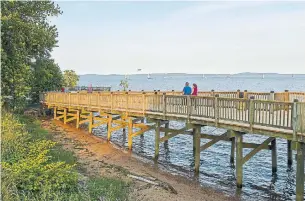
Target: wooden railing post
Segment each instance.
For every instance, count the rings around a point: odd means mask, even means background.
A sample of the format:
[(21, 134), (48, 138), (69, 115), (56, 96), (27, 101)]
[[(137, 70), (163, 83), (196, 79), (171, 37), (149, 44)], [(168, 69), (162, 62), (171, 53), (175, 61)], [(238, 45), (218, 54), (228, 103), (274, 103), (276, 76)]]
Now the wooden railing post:
[(218, 126), (219, 116), (219, 111), (218, 100), (219, 94), (216, 94), (214, 100), (214, 112), (215, 124), (216, 128)]
[(243, 97), (244, 99), (248, 99), (248, 91), (246, 90), (244, 90)]
[(296, 136), (298, 127), (297, 123), (298, 125), (298, 116), (297, 105), (298, 101), (296, 98), (293, 103), (292, 110), (292, 120), (293, 136), (293, 141), (296, 141), (297, 137)]
[[(275, 96), (274, 91), (270, 91), (269, 98), (270, 101), (274, 101), (275, 100)], [(269, 105), (269, 112), (272, 113), (274, 112), (274, 105), (270, 104)]]
[(80, 96), (78, 91), (77, 93), (77, 106), (79, 109), (80, 105)]
[(215, 93), (213, 89), (211, 91), (211, 96), (214, 97), (215, 95)]
[(85, 92), (87, 93), (87, 105), (89, 109), (90, 103), (90, 98), (91, 98), (89, 93)]
[(113, 113), (113, 92), (111, 92), (110, 98), (111, 100), (109, 101), (111, 101), (110, 105), (111, 109), (110, 107), (111, 110), (111, 113)]
[(270, 91), (269, 99), (270, 101), (274, 101), (275, 100), (275, 96), (274, 91)]
[(100, 98), (100, 92), (98, 92), (97, 97), (97, 106), (99, 109), (99, 111), (101, 111)]
[(70, 108), (71, 106), (71, 93), (69, 93), (68, 96), (69, 101), (68, 104)]
[(289, 101), (289, 90), (285, 90), (284, 96), (284, 100), (285, 102)]
[(125, 111), (127, 114), (128, 110), (128, 92), (125, 93), (126, 99), (126, 106)]
[(153, 105), (153, 110), (158, 111), (159, 106), (158, 105), (158, 99), (157, 101), (158, 97), (156, 90), (154, 90)]
[(238, 89), (237, 92), (237, 98), (241, 97), (240, 96), (240, 89)]
[(166, 93), (163, 93), (163, 114), (165, 118), (166, 115)]
[[(146, 104), (145, 97), (145, 92), (142, 92), (142, 113), (144, 117), (145, 113), (145, 108), (146, 110), (145, 106)], [(143, 136), (142, 134), (141, 136)]]
[(254, 109), (254, 96), (251, 96), (249, 102), (249, 111), (248, 109), (249, 118), (248, 116), (250, 126), (250, 130), (253, 131), (254, 117), (254, 113), (255, 115), (254, 111), (255, 107)]

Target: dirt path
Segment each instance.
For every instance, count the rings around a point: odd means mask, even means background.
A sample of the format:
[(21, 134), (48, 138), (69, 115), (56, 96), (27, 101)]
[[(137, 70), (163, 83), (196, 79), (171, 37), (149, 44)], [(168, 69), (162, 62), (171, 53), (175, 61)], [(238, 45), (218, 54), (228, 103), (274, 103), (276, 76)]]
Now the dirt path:
[[(200, 185), (194, 181), (189, 180), (181, 176), (176, 176), (161, 170), (154, 166), (155, 165), (145, 163), (131, 156), (131, 154), (121, 149), (115, 148), (115, 146), (100, 138), (94, 136), (85, 131), (79, 130), (64, 124), (58, 121), (50, 120), (43, 120), (41, 125), (53, 134), (56, 141), (62, 143), (65, 149), (66, 149), (74, 152), (78, 159), (78, 162), (85, 168), (85, 172), (89, 175), (99, 175), (109, 177), (115, 177), (132, 183), (130, 196), (130, 200), (143, 201), (212, 201), (237, 200), (237, 198), (227, 196), (212, 189), (200, 187)], [(172, 193), (171, 191), (151, 184), (133, 179), (127, 176), (129, 174), (138, 175), (155, 178), (160, 181), (170, 184), (177, 192), (177, 194)]]

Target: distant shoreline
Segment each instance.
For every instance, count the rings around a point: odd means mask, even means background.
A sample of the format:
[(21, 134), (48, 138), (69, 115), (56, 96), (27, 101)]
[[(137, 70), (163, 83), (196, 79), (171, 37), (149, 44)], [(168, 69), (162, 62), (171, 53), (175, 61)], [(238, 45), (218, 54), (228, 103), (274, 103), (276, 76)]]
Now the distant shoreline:
[(247, 73), (241, 73), (227, 74), (217, 73), (219, 74), (208, 73), (204, 74), (206, 73), (198, 74), (200, 73), (139, 73), (121, 74), (79, 74), (79, 76), (121, 76), (130, 75), (128, 76), (138, 75), (147, 76), (147, 74), (153, 75), (157, 75), (176, 76), (181, 76), (185, 75), (190, 76), (229, 76), (260, 76), (264, 75), (266, 76), (270, 75), (275, 76), (279, 75), (280, 76), (290, 76), (294, 75), (301, 76), (305, 76), (305, 74), (291, 73), (251, 73), (245, 72)]

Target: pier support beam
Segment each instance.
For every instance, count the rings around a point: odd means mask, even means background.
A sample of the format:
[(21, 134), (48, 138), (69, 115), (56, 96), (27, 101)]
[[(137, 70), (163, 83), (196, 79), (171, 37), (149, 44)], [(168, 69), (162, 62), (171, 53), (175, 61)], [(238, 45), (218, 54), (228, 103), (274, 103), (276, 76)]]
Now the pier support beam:
[(79, 128), (80, 116), (80, 112), (81, 111), (77, 110), (76, 115), (76, 128), (78, 129)]
[(235, 136), (236, 142), (236, 177), (237, 181), (236, 182), (238, 188), (242, 188), (243, 172), (243, 138), (242, 134), (238, 133), (236, 133), (236, 138)]
[(194, 139), (195, 149), (194, 153), (195, 163), (195, 173), (197, 174), (199, 173), (200, 163), (200, 144), (201, 127), (200, 125), (196, 125), (193, 131), (194, 131), (194, 137), (195, 135)]
[(231, 150), (230, 163), (234, 165), (235, 151), (235, 137), (232, 137), (231, 140)]
[(196, 144), (196, 135), (195, 134), (196, 130), (194, 127), (192, 131), (193, 139), (193, 154), (195, 154)]
[[(141, 120), (141, 124), (144, 124), (145, 123), (144, 119), (145, 121), (144, 116)], [(140, 138), (144, 139), (142, 138), (144, 138), (144, 134), (139, 136), (141, 137)]]
[[(168, 121), (167, 123), (165, 123), (164, 127), (165, 125), (165, 130), (166, 130), (164, 134), (164, 136), (167, 136), (168, 135), (169, 123)], [(169, 140), (165, 140), (166, 144), (168, 141)]]
[(67, 110), (68, 109), (64, 108), (63, 113), (64, 124), (68, 123), (67, 122)]
[(112, 129), (111, 131), (112, 125), (112, 115), (110, 115), (108, 116), (107, 131), (107, 140), (110, 141), (111, 135)]
[[(133, 123), (132, 118), (129, 118), (128, 121), (128, 147), (130, 151), (132, 148), (132, 139), (133, 127)], [(123, 131), (124, 133), (124, 130)]]
[(278, 172), (277, 171), (277, 152), (276, 141), (276, 137), (275, 139), (271, 141), (272, 157), (272, 173)]
[(93, 112), (90, 112), (89, 115), (88, 119), (89, 121), (89, 133), (92, 133), (93, 125)]
[(304, 157), (305, 147), (305, 143), (300, 142), (296, 142), (297, 154), (297, 158), (296, 183), (296, 201), (303, 201), (304, 199)]
[(158, 120), (156, 121), (155, 134), (155, 159), (157, 160), (159, 156), (159, 151), (160, 135), (160, 120)]
[(53, 116), (54, 114), (54, 119), (56, 119), (57, 115), (57, 107), (54, 107), (54, 112)]
[(292, 151), (291, 140), (287, 140), (287, 157), (288, 161), (287, 162), (288, 166), (291, 166), (293, 162), (292, 155)]

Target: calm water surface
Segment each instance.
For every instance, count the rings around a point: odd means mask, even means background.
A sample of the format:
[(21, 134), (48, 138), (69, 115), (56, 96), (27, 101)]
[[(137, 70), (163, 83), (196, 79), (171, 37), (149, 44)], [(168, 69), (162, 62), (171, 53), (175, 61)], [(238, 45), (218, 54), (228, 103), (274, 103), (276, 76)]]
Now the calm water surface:
[[(199, 181), (202, 186), (208, 186), (217, 190), (221, 190), (229, 195), (238, 195), (244, 200), (295, 200), (295, 182), (296, 164), (295, 159), (291, 169), (287, 165), (287, 147), (286, 140), (277, 139), (278, 165), (278, 170), (276, 174), (272, 175), (271, 166), (271, 150), (266, 150), (260, 151), (244, 165), (243, 190), (236, 189), (235, 169), (230, 163), (230, 156), (231, 146), (230, 142), (219, 142), (201, 153), (200, 170)], [(220, 77), (212, 77), (202, 78), (202, 76), (176, 76), (168, 77), (159, 75), (149, 79), (144, 76), (136, 75), (138, 76), (129, 76), (130, 90), (181, 90), (185, 81), (194, 82), (198, 84), (199, 90), (205, 91), (213, 89), (216, 90), (232, 90), (267, 91), (283, 91), (287, 89), (291, 91), (305, 91), (305, 77), (278, 76), (266, 77), (263, 79), (260, 77), (236, 77), (232, 78)], [(184, 135), (179, 135), (160, 145), (160, 153), (158, 163), (165, 169), (173, 174), (178, 174), (183, 175), (189, 179), (193, 179), (193, 173), (194, 165), (192, 136)], [(133, 153), (146, 159), (153, 159), (154, 153), (154, 131), (152, 130), (145, 133), (144, 138), (139, 136), (133, 139)], [(91, 83), (94, 86), (111, 86), (114, 91), (120, 89), (118, 85), (120, 80), (125, 76), (93, 76), (93, 78), (81, 77), (79, 85), (87, 85)], [(127, 147), (127, 137), (128, 133), (124, 134), (121, 130), (112, 133), (112, 142), (122, 146)], [(249, 134), (244, 137), (244, 142), (252, 142), (259, 143), (264, 141), (266, 137), (259, 135), (251, 135)], [(211, 127), (203, 127), (202, 132), (219, 135), (226, 131), (223, 129), (218, 129)], [(93, 130), (95, 135), (106, 138), (106, 129), (104, 125)], [(184, 122), (177, 122), (171, 121), (169, 127), (177, 129), (184, 127)], [(250, 149), (244, 149), (244, 156), (252, 150)], [(202, 139), (201, 144), (205, 144), (208, 140)], [(295, 158), (295, 152), (293, 152)]]

